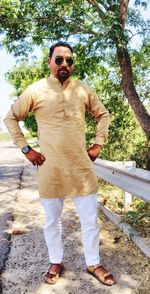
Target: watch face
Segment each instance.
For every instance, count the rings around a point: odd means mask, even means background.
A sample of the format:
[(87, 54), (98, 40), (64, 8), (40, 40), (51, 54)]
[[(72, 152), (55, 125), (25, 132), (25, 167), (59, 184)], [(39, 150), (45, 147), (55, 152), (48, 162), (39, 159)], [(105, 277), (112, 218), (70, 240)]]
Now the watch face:
[(29, 152), (30, 148), (29, 146), (26, 146), (22, 148), (22, 152), (25, 154), (27, 154)]

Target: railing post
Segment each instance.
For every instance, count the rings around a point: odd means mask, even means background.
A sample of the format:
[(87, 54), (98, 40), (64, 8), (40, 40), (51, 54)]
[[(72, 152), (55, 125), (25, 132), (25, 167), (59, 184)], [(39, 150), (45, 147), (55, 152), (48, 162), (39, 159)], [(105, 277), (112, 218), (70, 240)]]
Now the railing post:
[[(133, 195), (130, 193), (125, 191), (124, 196), (124, 207), (126, 211), (131, 205), (133, 200)], [(130, 166), (135, 168), (136, 166), (136, 161), (131, 161), (127, 163), (127, 166)], [(126, 167), (126, 163), (124, 161), (124, 163)]]
[(129, 193), (125, 191), (124, 196), (124, 208), (127, 209), (131, 206), (133, 198), (132, 194)]

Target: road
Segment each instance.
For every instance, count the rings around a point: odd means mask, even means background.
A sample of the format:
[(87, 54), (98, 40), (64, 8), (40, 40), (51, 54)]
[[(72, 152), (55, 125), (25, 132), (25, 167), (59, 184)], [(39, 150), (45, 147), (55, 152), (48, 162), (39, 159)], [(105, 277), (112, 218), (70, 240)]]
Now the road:
[[(11, 246), (11, 235), (7, 232), (8, 222), (12, 220), (13, 217), (12, 213), (15, 200), (18, 189), (20, 185), (20, 179), (22, 172), (24, 159), (22, 154), (21, 154), (20, 150), (15, 147), (12, 142), (9, 141), (5, 142), (0, 142), (0, 274), (4, 267), (6, 259), (9, 253)], [(1, 281), (0, 283), (0, 289), (2, 288)]]
[(2, 163), (8, 156), (8, 159), (11, 159), (11, 156), (12, 150), (15, 150), (15, 152), (12, 153), (14, 154), (13, 157), (16, 156), (16, 147), (14, 145), (11, 141), (3, 141), (1, 142), (0, 143), (0, 163)]
[[(150, 294), (150, 265), (148, 259), (137, 249), (133, 243), (129, 240), (107, 219), (100, 212), (100, 249), (102, 262), (115, 276), (117, 283), (111, 287), (104, 286), (86, 272), (86, 268), (81, 240), (81, 236), (79, 219), (71, 199), (66, 199), (62, 218), (63, 226), (64, 260), (65, 271), (56, 285), (51, 286), (43, 283), (43, 276), (48, 266), (48, 255), (43, 234), (44, 216), (44, 212), (39, 199), (37, 184), (37, 171), (35, 167), (28, 163), (24, 156), (11, 142), (6, 143), (0, 143), (0, 220), (1, 225), (0, 230), (0, 260), (1, 268), (0, 293), (5, 294), (69, 294), (129, 294), (133, 293), (140, 294)], [(6, 256), (8, 257), (5, 263)]]

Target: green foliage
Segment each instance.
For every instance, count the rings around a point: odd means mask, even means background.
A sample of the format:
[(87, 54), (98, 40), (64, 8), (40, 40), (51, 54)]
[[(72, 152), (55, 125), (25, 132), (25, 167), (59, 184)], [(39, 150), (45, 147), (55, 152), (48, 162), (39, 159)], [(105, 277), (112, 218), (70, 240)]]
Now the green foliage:
[(134, 198), (133, 202), (132, 207), (133, 210), (128, 211), (125, 215), (125, 221), (136, 229), (141, 232), (142, 235), (147, 236), (150, 232), (150, 204), (143, 201), (138, 198)]
[[(103, 59), (102, 65), (96, 68), (97, 72), (85, 80), (91, 85), (91, 80), (95, 89), (97, 93), (101, 100), (109, 111), (111, 118), (111, 122), (109, 130), (109, 135), (105, 145), (102, 150), (100, 157), (106, 159), (115, 161), (118, 160), (122, 161), (135, 160), (137, 164), (137, 167), (145, 168), (146, 164), (147, 144), (147, 140), (145, 135), (142, 129), (139, 125), (132, 110), (131, 109), (125, 97), (119, 82), (119, 72), (118, 74), (116, 59), (109, 54)], [(87, 147), (94, 142), (95, 132), (95, 122), (92, 116), (88, 114), (86, 116), (87, 126), (86, 131)], [(141, 70), (138, 79), (143, 77), (142, 73), (143, 71)], [(109, 60), (107, 65), (106, 60)]]
[[(0, 24), (1, 32), (4, 36), (3, 44), (7, 47), (8, 50), (16, 55), (22, 54), (25, 56), (34, 44), (49, 48), (51, 41), (62, 39), (74, 44), (74, 49), (76, 56), (74, 76), (83, 80), (96, 89), (97, 94), (98, 94), (111, 115), (111, 124), (107, 141), (100, 157), (112, 160), (128, 160), (135, 159), (139, 167), (145, 167), (146, 147), (146, 139), (131, 110), (122, 91), (120, 84), (120, 72), (118, 66), (115, 45), (122, 49), (122, 42), (127, 43), (131, 37), (131, 27), (134, 27), (135, 32), (142, 34), (146, 38), (149, 26), (149, 22), (143, 20), (138, 10), (130, 9), (129, 12), (128, 22), (130, 29), (125, 30), (124, 36), (118, 19), (119, 0), (115, 2), (97, 1), (100, 5), (96, 7), (92, 6), (89, 1), (70, 0), (68, 6), (68, 1), (60, 0), (32, 1), (26, 0), (22, 1), (17, 0), (13, 1), (9, 0), (5, 1), (2, 0), (0, 4)], [(49, 71), (47, 67), (47, 56), (48, 50), (43, 50), (43, 60), (34, 60), (31, 62), (26, 58), (22, 63), (7, 74), (8, 81), (16, 87), (12, 98), (18, 97), (27, 85), (45, 76), (49, 75)], [(131, 51), (132, 62), (134, 71), (134, 81), (143, 101), (148, 101), (149, 97), (149, 68), (148, 64), (149, 60), (149, 41), (147, 39), (139, 52), (137, 50)], [(87, 146), (93, 143), (95, 131), (95, 123), (90, 115), (86, 114), (87, 127), (86, 130)], [(33, 113), (25, 121), (25, 125), (35, 136), (37, 128)]]
[(30, 132), (31, 136), (36, 137), (37, 137), (37, 124), (36, 122), (34, 113), (30, 112), (26, 118), (24, 120), (24, 124), (27, 130)]
[[(100, 157), (109, 160), (117, 161), (122, 161), (135, 160), (138, 167), (145, 168), (146, 164), (146, 158), (147, 146), (146, 148), (147, 141), (145, 136), (142, 130), (139, 126), (138, 122), (137, 122), (133, 113), (126, 101), (125, 102), (121, 97), (120, 98), (116, 89), (116, 93), (113, 86), (113, 92), (107, 92), (107, 100), (109, 96), (109, 99), (106, 104), (105, 98), (102, 99), (106, 107), (109, 111), (111, 116), (111, 122), (109, 130), (109, 135), (105, 145), (104, 146), (100, 155)], [(87, 142), (87, 146), (91, 145), (94, 141), (95, 135), (95, 122), (93, 118), (88, 113), (86, 119), (87, 123), (86, 136)], [(106, 95), (106, 90), (104, 94)], [(121, 88), (120, 91), (121, 94)]]
[[(128, 29), (123, 36), (118, 15), (120, 1), (96, 1), (101, 5), (93, 6), (92, 1), (84, 0), (73, 0), (69, 1), (63, 0), (31, 0), (33, 1), (27, 0), (1, 0), (0, 5), (0, 32), (4, 37), (2, 41), (9, 51), (15, 55), (23, 54), (24, 55), (31, 51), (34, 44), (40, 46), (47, 46), (52, 41), (62, 39), (68, 40), (68, 38), (73, 36), (77, 43), (82, 45), (83, 44), (87, 47), (96, 48), (100, 50), (114, 47), (115, 44), (122, 44), (122, 39), (127, 42), (131, 32)], [(128, 22), (138, 33), (146, 35), (149, 28), (149, 23), (141, 19), (140, 13), (136, 10), (131, 9), (129, 12)]]
[(28, 59), (24, 59), (20, 64), (19, 66), (15, 66), (6, 74), (6, 78), (11, 84), (15, 86), (15, 92), (12, 93), (13, 98), (14, 97), (18, 97), (27, 86), (36, 81), (44, 77), (49, 75), (48, 65), (47, 64), (47, 60), (48, 50), (43, 50), (43, 59), (41, 60), (36, 60), (32, 61), (29, 63)]
[(10, 140), (10, 137), (8, 133), (6, 133), (2, 132), (2, 134), (0, 131), (0, 141), (3, 142), (1, 141), (6, 141)]
[(141, 47), (141, 50), (137, 51), (138, 50), (133, 50), (131, 57), (134, 70), (134, 79), (136, 86), (137, 84), (137, 89), (140, 96), (140, 99), (146, 104), (144, 105), (148, 105), (148, 102), (150, 102), (150, 38), (147, 38)]

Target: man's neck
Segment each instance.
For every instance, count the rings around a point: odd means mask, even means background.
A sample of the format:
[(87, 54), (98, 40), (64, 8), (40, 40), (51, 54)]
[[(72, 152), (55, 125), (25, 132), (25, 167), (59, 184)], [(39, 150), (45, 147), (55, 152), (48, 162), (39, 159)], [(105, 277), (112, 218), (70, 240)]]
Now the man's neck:
[(49, 75), (57, 81), (60, 82), (63, 87), (63, 84), (68, 81), (69, 83), (70, 77), (69, 77), (65, 80), (60, 79), (52, 74)]
[(62, 84), (66, 81), (59, 79), (58, 79), (61, 84), (64, 85)]

